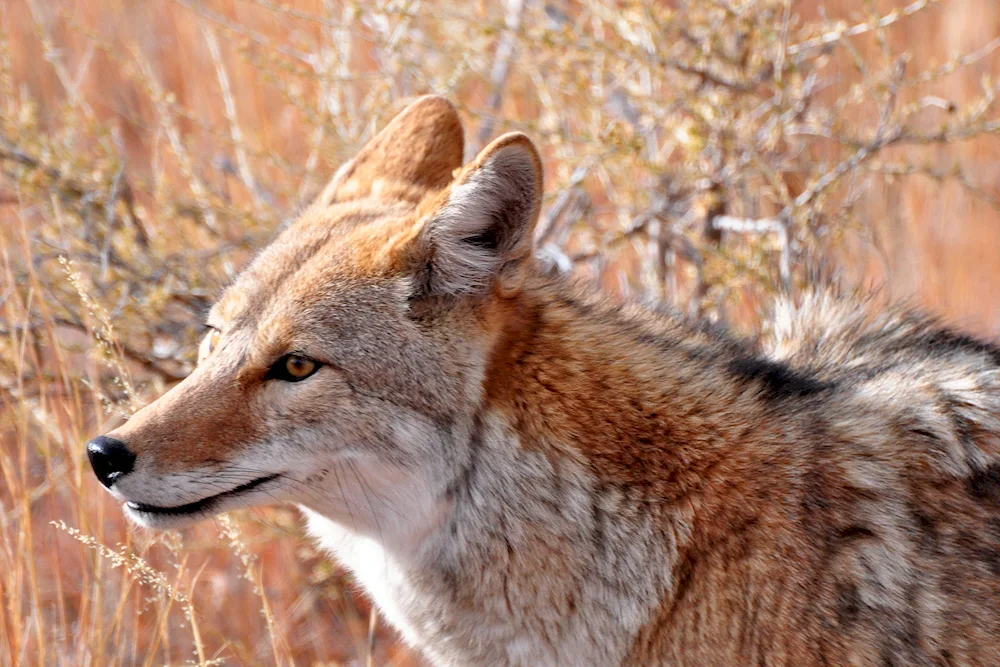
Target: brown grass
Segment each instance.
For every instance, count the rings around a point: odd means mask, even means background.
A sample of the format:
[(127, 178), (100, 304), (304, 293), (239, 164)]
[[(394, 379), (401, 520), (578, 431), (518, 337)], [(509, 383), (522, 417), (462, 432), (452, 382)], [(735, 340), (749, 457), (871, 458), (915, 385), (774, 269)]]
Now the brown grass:
[(661, 300), (750, 331), (771, 295), (832, 277), (854, 285), (880, 283), (894, 296), (910, 296), (982, 334), (1000, 331), (1000, 113), (997, 109), (1000, 9), (993, 0), (840, 1), (724, 0), (655, 3), (518, 0), (508, 2), (191, 0), (8, 0), (0, 8), (0, 665), (355, 664), (403, 665), (412, 660), (381, 624), (369, 642), (369, 608), (347, 579), (303, 539), (294, 509), (248, 511), (180, 533), (157, 535), (131, 529), (88, 471), (82, 444), (191, 371), (199, 320), (222, 284), (314, 195), (334, 169), (413, 95), (434, 91), (456, 100), (467, 123), (469, 154), (498, 132), (521, 128), (538, 140), (549, 177), (539, 242), (550, 261), (600, 280), (611, 292)]

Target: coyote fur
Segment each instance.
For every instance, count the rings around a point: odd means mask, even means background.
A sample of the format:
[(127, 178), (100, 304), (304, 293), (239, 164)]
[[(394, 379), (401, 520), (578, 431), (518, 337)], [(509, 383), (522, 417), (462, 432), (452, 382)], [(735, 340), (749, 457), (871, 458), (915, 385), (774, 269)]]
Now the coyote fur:
[(1000, 349), (903, 308), (876, 308), (862, 300), (821, 292), (777, 305), (773, 339), (756, 347), (719, 331), (645, 306), (618, 303), (543, 269), (532, 248), (543, 189), (540, 156), (525, 134), (504, 134), (463, 168), (463, 130), (454, 108), (433, 95), (415, 101), (341, 168), (316, 202), (253, 261), (211, 309), (198, 365), (191, 375), (118, 428), (87, 445), (95, 472), (137, 523), (158, 529), (179, 526), (237, 507), (284, 501), (300, 505), (312, 534), (352, 573), (401, 635), (436, 665), (793, 665), (1000, 665)]

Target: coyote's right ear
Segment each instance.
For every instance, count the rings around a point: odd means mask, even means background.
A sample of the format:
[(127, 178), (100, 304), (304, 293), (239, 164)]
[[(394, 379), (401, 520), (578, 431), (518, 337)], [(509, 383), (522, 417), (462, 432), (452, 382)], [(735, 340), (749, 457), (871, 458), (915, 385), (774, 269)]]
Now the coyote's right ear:
[(533, 252), (533, 231), (539, 215), (542, 192), (542, 166), (537, 150), (526, 135), (514, 132), (498, 138), (483, 150), (474, 162), (467, 166), (431, 212), (423, 220), (416, 244), (417, 260), (421, 268), (423, 289), (430, 295), (453, 296), (483, 294), (495, 283), (506, 293), (518, 288), (526, 262)]
[(430, 95), (419, 98), (408, 106), (362, 148), (358, 155), (341, 167), (316, 201), (318, 205), (326, 206), (334, 203), (362, 198), (374, 194), (385, 194), (420, 200), (427, 192), (443, 189), (451, 182), (454, 172), (462, 165), (464, 142), (461, 122), (453, 106), (445, 98)]

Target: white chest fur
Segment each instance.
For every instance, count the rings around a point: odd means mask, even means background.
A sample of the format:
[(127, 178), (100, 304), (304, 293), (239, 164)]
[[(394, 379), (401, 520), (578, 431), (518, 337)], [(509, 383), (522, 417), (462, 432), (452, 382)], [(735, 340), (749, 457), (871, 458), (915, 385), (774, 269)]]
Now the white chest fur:
[[(612, 665), (621, 663), (639, 629), (648, 622), (669, 591), (676, 544), (670, 539), (666, 545), (648, 517), (638, 517), (628, 510), (630, 503), (616, 491), (596, 489), (582, 468), (569, 459), (555, 464), (550, 457), (522, 450), (499, 423), (484, 428), (475, 471), (448, 506), (422, 515), (437, 517), (419, 537), (400, 544), (387, 535), (363, 534), (306, 508), (310, 532), (346, 567), (377, 604), (383, 617), (437, 665)], [(417, 508), (396, 507), (400, 514)]]
[(376, 604), (382, 616), (412, 645), (419, 645), (421, 638), (409, 621), (409, 615), (404, 609), (413, 606), (413, 592), (400, 565), (385, 550), (378, 540), (363, 536), (307, 508), (301, 507), (308, 522), (308, 530), (324, 548), (333, 554), (342, 566), (347, 568)]

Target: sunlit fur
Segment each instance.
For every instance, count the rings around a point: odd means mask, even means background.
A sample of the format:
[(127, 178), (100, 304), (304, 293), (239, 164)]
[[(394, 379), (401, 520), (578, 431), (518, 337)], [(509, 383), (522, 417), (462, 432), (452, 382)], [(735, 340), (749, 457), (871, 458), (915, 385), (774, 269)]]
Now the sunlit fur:
[[(761, 351), (707, 327), (643, 307), (611, 302), (589, 288), (546, 275), (532, 257), (531, 239), (542, 196), (541, 164), (532, 142), (519, 133), (501, 137), (464, 168), (462, 126), (448, 102), (430, 96), (416, 101), (339, 171), (317, 202), (250, 265), (213, 308), (207, 323), (220, 332), (194, 373), (113, 433), (138, 455), (134, 469), (111, 488), (124, 501), (169, 508), (214, 497), (201, 511), (179, 514), (127, 510), (140, 524), (177, 526), (232, 507), (280, 501), (299, 503), (313, 533), (372, 595), (383, 615), (433, 662), (442, 665), (989, 665), (1000, 655), (1000, 350), (903, 310), (875, 308), (849, 297), (819, 294), (779, 306), (773, 339)], [(270, 365), (291, 352), (323, 365), (300, 383), (268, 379)], [(277, 474), (244, 494), (231, 490)]]

